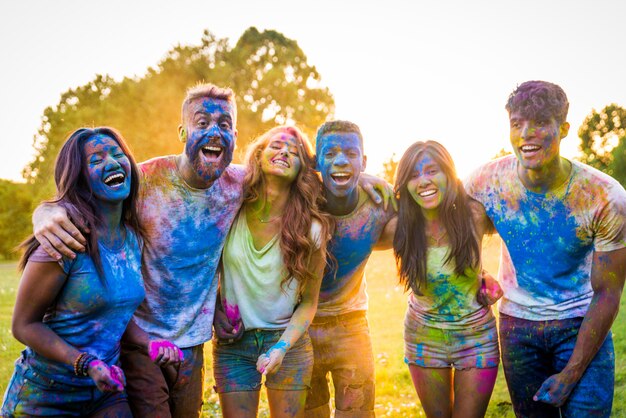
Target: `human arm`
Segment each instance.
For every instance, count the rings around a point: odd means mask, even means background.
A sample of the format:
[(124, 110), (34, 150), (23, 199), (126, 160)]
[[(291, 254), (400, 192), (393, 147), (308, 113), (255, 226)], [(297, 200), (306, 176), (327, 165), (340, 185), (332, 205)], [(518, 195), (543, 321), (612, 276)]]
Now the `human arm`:
[(265, 353), (260, 355), (257, 361), (257, 370), (263, 374), (270, 374), (278, 370), (287, 351), (304, 335), (312, 321), (316, 313), (321, 283), (325, 261), (321, 250), (317, 249), (312, 255), (310, 263), (314, 267), (315, 279), (310, 279), (304, 287), (301, 299), (291, 318), (287, 327), (281, 336), (280, 340)]
[[(35, 237), (45, 251), (56, 260), (61, 260), (61, 254), (72, 259), (76, 257), (76, 252), (85, 252), (86, 239), (76, 225), (70, 219), (65, 208), (57, 204), (49, 203), (43, 203), (36, 208), (33, 214), (32, 219)], [(88, 231), (88, 229), (82, 224), (83, 230)]]
[(594, 293), (590, 304), (579, 331), (572, 354), (566, 366), (561, 372), (551, 376), (545, 381), (533, 397), (534, 401), (541, 401), (557, 407), (563, 405), (603, 343), (617, 315), (626, 274), (626, 247), (614, 251), (594, 253), (591, 272), (591, 285)]
[(393, 242), (397, 225), (397, 216), (393, 216), (387, 223), (384, 228), (378, 240), (373, 247), (373, 250), (387, 250), (393, 248)]
[[(64, 285), (67, 275), (56, 262), (28, 262), (22, 276), (17, 295), (12, 322), (12, 332), (17, 340), (28, 346), (43, 357), (75, 367), (74, 362), (82, 355), (80, 351), (68, 343), (42, 322), (46, 311), (54, 302)], [(100, 359), (92, 359), (87, 366), (87, 373), (96, 384), (99, 390), (105, 392), (117, 392), (123, 390), (125, 383), (123, 372), (115, 365), (110, 367)]]
[(366, 173), (361, 173), (359, 180), (359, 185), (369, 196), (371, 200), (378, 204), (383, 203), (384, 210), (386, 210), (390, 201), (395, 211), (397, 211), (397, 202), (394, 194), (392, 185), (380, 178)]
[(184, 360), (184, 356), (182, 350), (170, 341), (164, 339), (152, 338), (131, 319), (122, 338), (126, 342), (140, 347), (147, 352), (151, 360), (160, 367), (164, 367), (177, 364)]

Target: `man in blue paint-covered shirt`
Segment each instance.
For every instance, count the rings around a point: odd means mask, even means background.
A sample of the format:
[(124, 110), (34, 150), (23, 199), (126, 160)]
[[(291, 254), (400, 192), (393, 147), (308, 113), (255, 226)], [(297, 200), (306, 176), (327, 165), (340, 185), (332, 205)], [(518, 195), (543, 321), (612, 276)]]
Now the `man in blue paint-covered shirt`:
[(500, 337), (504, 370), (516, 415), (522, 417), (554, 417), (611, 416), (614, 382), (614, 352), (610, 328), (617, 314), (626, 273), (626, 190), (609, 176), (583, 164), (560, 157), (560, 142), (568, 133), (569, 125), (566, 121), (568, 102), (564, 91), (557, 85), (542, 81), (530, 81), (522, 84), (510, 95), (506, 108), (510, 118), (510, 140), (515, 154), (485, 164), (469, 177), (466, 185), (469, 195), (483, 204), (486, 212), (504, 242), (499, 277), (504, 293), (500, 308)]
[(310, 417), (330, 417), (330, 396), (327, 375), (331, 374), (335, 390), (335, 417), (374, 417), (374, 361), (367, 318), (368, 300), (364, 270), (372, 250), (392, 247), (389, 243), (380, 242), (385, 227), (395, 215), (391, 208), (385, 209), (371, 201), (357, 184), (361, 173), (365, 168), (366, 160), (363, 150), (363, 139), (358, 125), (345, 121), (330, 121), (322, 125), (317, 132), (316, 147), (317, 167), (323, 179), (325, 197), (327, 201), (324, 209), (335, 218), (335, 230), (328, 244), (329, 262), (322, 281), (317, 312), (309, 331), (314, 349), (314, 365), (311, 387), (308, 393), (305, 416)]

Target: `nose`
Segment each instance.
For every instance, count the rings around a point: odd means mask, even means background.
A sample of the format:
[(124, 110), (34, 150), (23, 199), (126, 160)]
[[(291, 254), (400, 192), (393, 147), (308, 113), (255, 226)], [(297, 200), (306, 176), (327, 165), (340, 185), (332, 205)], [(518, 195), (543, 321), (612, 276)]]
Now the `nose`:
[(109, 170), (115, 169), (119, 167), (121, 167), (121, 165), (117, 158), (113, 157), (112, 155), (108, 155), (106, 158), (105, 163), (105, 168)]
[(525, 139), (534, 135), (534, 131), (535, 131), (534, 127), (529, 124), (528, 122), (524, 122), (522, 126), (521, 132), (521, 136), (524, 140)]
[(334, 162), (332, 163), (337, 166), (344, 166), (348, 164), (349, 162), (344, 153), (340, 152), (336, 155)]
[(220, 136), (220, 129), (218, 125), (219, 124), (213, 124), (209, 129), (208, 135), (211, 137), (216, 137)]

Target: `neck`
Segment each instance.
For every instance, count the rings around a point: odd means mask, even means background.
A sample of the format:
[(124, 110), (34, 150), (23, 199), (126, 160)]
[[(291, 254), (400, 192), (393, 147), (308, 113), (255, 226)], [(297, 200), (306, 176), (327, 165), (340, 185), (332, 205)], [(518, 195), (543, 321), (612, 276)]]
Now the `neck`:
[(184, 182), (189, 186), (193, 188), (200, 189), (208, 189), (214, 183), (215, 179), (206, 180), (200, 177), (197, 173), (185, 154), (178, 154), (176, 161), (178, 169)]
[(110, 247), (117, 247), (124, 241), (125, 235), (121, 224), (122, 210), (122, 203), (121, 202), (113, 204), (102, 203), (100, 210), (100, 218), (101, 224), (97, 229), (98, 239)]
[(266, 185), (264, 193), (261, 195), (260, 199), (252, 203), (251, 207), (258, 218), (262, 222), (266, 222), (272, 218), (278, 217), (282, 215), (285, 209), (289, 196), (289, 190), (290, 184), (277, 180), (272, 177), (266, 178)]
[(554, 190), (563, 184), (569, 176), (571, 171), (571, 162), (559, 156), (555, 161), (537, 170), (524, 168), (518, 163), (518, 175), (524, 186), (529, 190), (536, 193), (546, 193)]
[(325, 190), (325, 195), (326, 201), (325, 208), (328, 213), (335, 216), (343, 216), (351, 213), (357, 207), (359, 200), (359, 192), (357, 187), (348, 195), (339, 197), (332, 194)]

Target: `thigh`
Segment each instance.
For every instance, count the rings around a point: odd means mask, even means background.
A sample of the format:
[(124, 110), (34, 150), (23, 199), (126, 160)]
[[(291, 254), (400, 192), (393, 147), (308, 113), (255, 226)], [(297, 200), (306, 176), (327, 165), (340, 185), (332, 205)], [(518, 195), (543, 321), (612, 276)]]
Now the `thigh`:
[(488, 406), (495, 383), (498, 371), (498, 367), (480, 368), (459, 370), (455, 370), (453, 379), (454, 381), (454, 404), (453, 417), (458, 418), (479, 418), (484, 417)]
[(102, 397), (97, 408), (93, 412), (89, 414), (89, 418), (133, 418), (133, 416), (125, 392), (111, 393), (104, 394), (98, 391), (98, 396)]
[(169, 382), (170, 392), (170, 406), (172, 417), (179, 418), (188, 418), (199, 417), (201, 413), (203, 401), (204, 359), (203, 344), (188, 348), (183, 349), (184, 359), (177, 368), (177, 373), (175, 381)]
[[(610, 332), (607, 337), (567, 400), (562, 409), (565, 417), (610, 417), (611, 413), (614, 391), (615, 369), (615, 357), (612, 336)], [(562, 370), (571, 356), (576, 339), (572, 338), (559, 347), (557, 354), (556, 366), (558, 370)]]
[(169, 366), (163, 369), (154, 363), (146, 352), (139, 346), (127, 344), (122, 344), (122, 349), (120, 359), (123, 370), (125, 374), (127, 383), (126, 388), (129, 404), (134, 416), (143, 417), (156, 416), (166, 418), (171, 416), (169, 402), (170, 390), (165, 375), (168, 374), (175, 376), (177, 372), (173, 366)]
[(500, 314), (500, 340), (502, 356), (502, 362), (509, 391), (515, 412), (517, 416), (532, 417), (559, 417), (558, 409), (541, 402), (535, 402), (532, 398), (545, 380), (556, 372), (552, 360), (552, 355), (548, 349), (545, 336), (545, 322), (529, 321)]
[(450, 417), (453, 405), (452, 368), (427, 368), (414, 365), (409, 365), (409, 369), (412, 380), (421, 404), (427, 417)]
[(256, 418), (258, 409), (260, 393), (259, 391), (244, 391), (242, 392), (231, 392), (219, 393), (220, 404), (222, 411), (223, 418)]
[(284, 390), (270, 389), (269, 386), (267, 391), (268, 397), (268, 402), (270, 410), (270, 416), (274, 418), (287, 418), (304, 417), (304, 412), (305, 400), (307, 392), (306, 390)]

